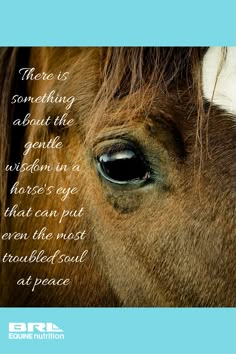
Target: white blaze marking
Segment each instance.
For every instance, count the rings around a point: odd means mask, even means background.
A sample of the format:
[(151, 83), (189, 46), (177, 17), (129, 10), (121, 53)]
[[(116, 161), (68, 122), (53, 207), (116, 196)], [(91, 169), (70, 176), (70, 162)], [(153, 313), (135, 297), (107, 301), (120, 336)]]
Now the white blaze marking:
[(206, 99), (214, 104), (219, 107), (226, 110), (229, 113), (236, 115), (236, 47), (227, 47), (227, 55), (222, 67), (221, 71), (219, 71), (221, 67), (223, 51), (222, 47), (210, 47), (204, 57), (203, 62), (202, 76), (203, 90), (203, 94)]

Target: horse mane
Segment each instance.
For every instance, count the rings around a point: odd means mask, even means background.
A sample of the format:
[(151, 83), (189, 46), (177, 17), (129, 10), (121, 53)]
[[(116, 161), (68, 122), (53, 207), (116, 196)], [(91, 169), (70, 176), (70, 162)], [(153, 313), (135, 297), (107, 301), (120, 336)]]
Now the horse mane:
[[(20, 148), (25, 128), (16, 128), (12, 126), (12, 121), (16, 112), (15, 107), (10, 103), (12, 95), (17, 92), (26, 92), (26, 85), (21, 82), (20, 81), (17, 74), (17, 70), (28, 62), (29, 55), (29, 48), (23, 48), (9, 47), (0, 49), (0, 84), (1, 88), (0, 101), (1, 110), (0, 113), (0, 132), (1, 136), (0, 141), (0, 154), (1, 174), (0, 191), (1, 231), (2, 233), (6, 228), (6, 224), (4, 216), (4, 212), (7, 204), (8, 190), (8, 185), (11, 184), (11, 179), (16, 177), (15, 173), (11, 173), (6, 172), (5, 168), (8, 163), (18, 161), (20, 160)], [(17, 113), (27, 109), (26, 106), (17, 109)]]
[(198, 48), (178, 47), (174, 48), (166, 47), (136, 47), (132, 48), (122, 47), (117, 47), (113, 48), (108, 48), (105, 53), (104, 67), (102, 72), (103, 78), (103, 87), (110, 96), (119, 97), (125, 94), (131, 94), (141, 89), (147, 89), (153, 87), (164, 87), (168, 89), (169, 85), (178, 77), (182, 79), (192, 75), (195, 78), (196, 73), (206, 48)]
[(0, 149), (1, 156), (0, 160), (1, 168), (0, 198), (1, 220), (1, 233), (5, 228), (5, 220), (3, 216), (6, 205), (7, 191), (7, 172), (5, 171), (5, 167), (6, 163), (9, 159), (10, 153), (11, 129), (11, 121), (10, 117), (12, 114), (9, 103), (10, 98), (15, 79), (15, 71), (18, 49), (14, 48), (2, 48), (0, 52), (0, 79), (1, 91), (0, 104), (1, 108), (0, 115), (0, 132), (1, 136), (0, 143), (1, 148)]

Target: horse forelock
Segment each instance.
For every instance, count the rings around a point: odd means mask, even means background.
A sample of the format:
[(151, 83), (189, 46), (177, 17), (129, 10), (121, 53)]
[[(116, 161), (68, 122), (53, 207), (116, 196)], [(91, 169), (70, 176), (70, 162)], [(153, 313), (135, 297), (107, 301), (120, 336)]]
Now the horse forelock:
[[(185, 84), (184, 90), (191, 88), (196, 85), (196, 78), (202, 58), (205, 48), (184, 48), (108, 48), (105, 52), (105, 57), (101, 71), (101, 89), (99, 93), (103, 98), (111, 99), (121, 99), (126, 96), (134, 94), (146, 94), (148, 102), (152, 100), (159, 90), (168, 93), (172, 84), (176, 84), (181, 90), (181, 84)], [(151, 91), (151, 95), (147, 95)]]
[(204, 110), (201, 83), (201, 74), (202, 58), (206, 51), (206, 48), (170, 48), (108, 48), (100, 49), (100, 57), (97, 53), (99, 70), (97, 71), (98, 91), (94, 97), (90, 112), (86, 119), (91, 119), (90, 130), (86, 131), (87, 137), (94, 134), (97, 126), (106, 124), (106, 116), (109, 124), (120, 124), (123, 118), (126, 123), (140, 116), (145, 120), (148, 115), (154, 116), (155, 112), (152, 113), (153, 106), (158, 107), (159, 111), (163, 111), (165, 116), (170, 116), (170, 107), (176, 105), (184, 107), (189, 107), (189, 111), (193, 110), (197, 110), (197, 120), (200, 120)]

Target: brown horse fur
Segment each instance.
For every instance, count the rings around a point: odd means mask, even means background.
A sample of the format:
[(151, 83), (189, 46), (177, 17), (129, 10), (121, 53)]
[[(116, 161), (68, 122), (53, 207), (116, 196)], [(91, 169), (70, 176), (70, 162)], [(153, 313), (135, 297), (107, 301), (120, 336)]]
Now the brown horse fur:
[[(78, 255), (85, 249), (89, 250), (88, 257), (83, 264), (4, 264), (2, 271), (2, 301), (4, 306), (236, 306), (236, 246), (235, 223), (236, 131), (232, 120), (226, 112), (204, 101), (202, 96), (201, 79), (202, 60), (207, 48), (31, 48), (8, 48), (1, 50), (1, 142), (2, 200), (1, 209), (3, 214), (7, 205), (18, 204), (20, 210), (30, 206), (34, 209), (79, 209), (84, 206), (84, 216), (79, 219), (69, 218), (59, 225), (57, 218), (13, 218), (5, 224), (6, 218), (2, 218), (2, 231), (30, 233), (45, 226), (48, 232), (75, 232), (86, 228), (87, 236), (83, 242), (55, 240), (45, 241), (1, 241), (2, 256), (5, 252), (20, 255), (28, 255), (35, 249), (44, 249), (50, 255), (58, 249), (69, 255)], [(96, 157), (111, 146), (113, 141), (119, 142), (123, 139), (132, 142), (140, 148), (152, 167), (156, 178), (151, 184), (136, 189), (116, 188), (98, 176), (95, 164)], [(73, 95), (77, 98), (69, 113), (76, 123), (72, 126), (63, 130), (54, 126), (44, 127), (30, 126), (25, 130), (12, 128), (12, 117), (21, 117), (29, 109), (33, 117), (56, 116), (65, 112), (65, 105), (42, 104), (18, 105), (16, 109), (9, 103), (13, 93), (22, 94), (26, 89), (26, 82), (19, 80), (18, 67), (35, 67), (37, 72), (50, 72), (69, 71), (69, 78), (65, 81), (27, 81), (27, 95), (38, 96), (53, 89), (67, 96)], [(77, 186), (80, 192), (61, 202), (59, 196), (33, 196), (23, 195), (6, 198), (7, 192), (5, 166), (9, 160), (13, 163), (22, 159), (22, 145), (27, 141), (46, 141), (58, 135), (62, 138), (63, 150), (31, 150), (21, 161), (30, 163), (39, 157), (41, 164), (81, 164), (80, 172), (63, 173), (47, 172), (12, 174), (8, 176), (8, 191), (16, 180), (23, 186), (36, 185)], [(71, 278), (71, 284), (65, 287), (39, 286), (33, 293), (30, 287), (16, 285), (16, 280), (30, 276), (50, 278)]]

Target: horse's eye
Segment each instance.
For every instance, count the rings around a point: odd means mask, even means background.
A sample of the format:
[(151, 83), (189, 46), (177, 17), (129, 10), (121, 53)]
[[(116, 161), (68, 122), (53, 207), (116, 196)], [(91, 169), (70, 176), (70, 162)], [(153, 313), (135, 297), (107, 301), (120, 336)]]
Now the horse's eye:
[(128, 148), (124, 148), (119, 150), (106, 152), (100, 155), (97, 160), (98, 166), (98, 170), (101, 176), (108, 181), (112, 183), (120, 185), (135, 184), (142, 184), (146, 182), (150, 177), (150, 170), (148, 164), (143, 156), (138, 152), (132, 149)]

